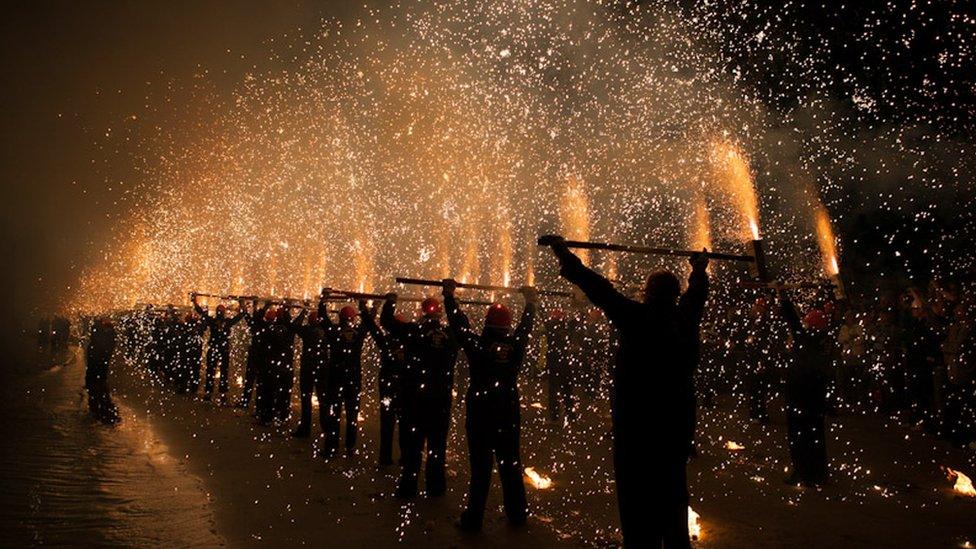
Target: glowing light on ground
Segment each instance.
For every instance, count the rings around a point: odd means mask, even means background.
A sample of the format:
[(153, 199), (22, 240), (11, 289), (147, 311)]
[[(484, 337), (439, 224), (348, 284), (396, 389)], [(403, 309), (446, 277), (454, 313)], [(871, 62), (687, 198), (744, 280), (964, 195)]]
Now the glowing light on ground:
[(524, 475), (532, 486), (537, 489), (543, 490), (550, 489), (554, 483), (550, 477), (540, 474), (532, 467), (526, 467), (524, 470)]

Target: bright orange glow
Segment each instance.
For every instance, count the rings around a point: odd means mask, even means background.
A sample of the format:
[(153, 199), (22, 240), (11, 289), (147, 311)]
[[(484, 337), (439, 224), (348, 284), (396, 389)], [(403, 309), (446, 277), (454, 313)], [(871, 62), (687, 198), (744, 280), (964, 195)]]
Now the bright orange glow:
[(824, 206), (821, 204), (815, 208), (815, 219), (817, 238), (823, 261), (824, 269), (827, 274), (833, 276), (839, 273), (838, 257), (836, 247), (836, 242), (828, 212)]
[[(562, 198), (560, 210), (560, 219), (563, 235), (568, 240), (589, 240), (590, 234), (590, 221), (589, 202), (583, 182), (577, 176), (568, 176), (566, 183), (566, 187)], [(585, 265), (589, 265), (589, 254), (587, 250), (578, 250), (577, 254)]]
[(707, 249), (712, 250), (712, 238), (707, 207), (703, 197), (699, 196), (695, 203), (694, 221), (690, 228), (691, 232), (690, 237), (690, 249), (695, 250)]
[(532, 467), (525, 467), (524, 472), (525, 476), (533, 487), (537, 489), (544, 490), (551, 488), (553, 486), (553, 482), (550, 477), (540, 474)]
[(688, 529), (690, 537), (694, 540), (698, 540), (702, 538), (702, 528), (700, 522), (700, 514), (696, 512), (689, 506), (688, 509)]
[(745, 446), (736, 442), (730, 440), (725, 443), (725, 448), (730, 451), (740, 451), (745, 449)]
[(955, 479), (955, 483), (953, 489), (956, 493), (970, 497), (976, 497), (976, 488), (974, 488), (972, 481), (969, 477), (960, 471), (959, 471), (946, 467), (945, 469), (950, 480)]
[(759, 204), (752, 173), (747, 156), (734, 144), (725, 140), (712, 143), (711, 159), (716, 179), (722, 189), (731, 201), (741, 218), (742, 228), (742, 238), (756, 240), (760, 239), (759, 222)]

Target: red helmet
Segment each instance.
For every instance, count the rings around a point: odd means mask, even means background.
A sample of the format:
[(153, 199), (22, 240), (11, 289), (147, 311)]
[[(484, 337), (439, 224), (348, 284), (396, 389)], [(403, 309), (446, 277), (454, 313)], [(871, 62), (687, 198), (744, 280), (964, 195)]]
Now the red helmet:
[(187, 312), (184, 318), (185, 323), (186, 322), (191, 322), (196, 320), (196, 314), (192, 312)]
[(224, 314), (226, 311), (226, 306), (222, 304), (219, 304), (216, 308), (216, 312), (219, 314)]
[(421, 308), (425, 316), (435, 316), (439, 317), (442, 313), (442, 304), (436, 297), (426, 297), (421, 304)]
[(264, 315), (264, 322), (273, 322), (277, 317), (277, 308), (268, 308)]
[(512, 314), (509, 308), (503, 304), (499, 303), (493, 303), (488, 309), (485, 319), (485, 327), (502, 328), (507, 329), (511, 328), (512, 322)]
[(313, 310), (308, 313), (307, 320), (308, 324), (316, 324), (319, 319), (317, 310)]
[(589, 320), (595, 322), (600, 322), (603, 318), (603, 313), (601, 309), (593, 307), (588, 310), (587, 315)]
[(826, 330), (828, 327), (828, 321), (827, 317), (823, 311), (819, 309), (812, 309), (806, 313), (803, 319), (803, 323), (806, 328), (819, 331)]
[(394, 319), (399, 322), (405, 323), (409, 322), (409, 321), (405, 315), (401, 313), (397, 313), (394, 315)]
[(824, 313), (829, 317), (833, 317), (836, 311), (836, 304), (832, 301), (826, 301), (823, 307)]
[(346, 305), (340, 309), (339, 313), (339, 317), (341, 321), (350, 321), (357, 316), (357, 312), (355, 308), (350, 305)]
[(561, 309), (557, 308), (550, 311), (549, 316), (550, 320), (561, 320), (565, 318), (565, 312)]

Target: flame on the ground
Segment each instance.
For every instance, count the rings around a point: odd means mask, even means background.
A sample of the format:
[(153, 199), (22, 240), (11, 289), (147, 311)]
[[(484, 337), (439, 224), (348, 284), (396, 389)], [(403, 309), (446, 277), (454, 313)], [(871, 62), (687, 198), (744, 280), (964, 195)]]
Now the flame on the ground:
[(525, 467), (524, 472), (525, 476), (534, 488), (543, 490), (551, 488), (553, 484), (553, 482), (550, 477), (540, 474), (532, 467)]
[(235, 382), (238, 387), (243, 386), (244, 381), (243, 376), (237, 375), (239, 376), (236, 376)]
[[(570, 240), (589, 240), (590, 232), (590, 225), (589, 202), (582, 180), (574, 175), (570, 175), (567, 179), (566, 187), (563, 195), (559, 214), (564, 236)], [(580, 250), (576, 253), (584, 263), (589, 265), (589, 253), (585, 250)]]
[(976, 488), (974, 488), (972, 481), (969, 477), (960, 471), (948, 467), (944, 467), (950, 480), (954, 479), (955, 483), (953, 487), (953, 490), (958, 493), (970, 497), (976, 497)]
[(755, 240), (760, 239), (759, 226), (759, 203), (749, 163), (744, 153), (734, 144), (725, 140), (712, 143), (711, 157), (716, 177), (723, 190), (739, 213), (743, 223), (743, 238)]
[(700, 520), (700, 514), (696, 512), (689, 506), (688, 509), (688, 528), (690, 537), (695, 540), (701, 539), (702, 535), (702, 530)]
[(745, 446), (734, 441), (728, 440), (725, 444), (725, 448), (731, 451), (740, 451), (745, 449)]
[(839, 273), (838, 257), (836, 247), (836, 241), (829, 216), (825, 207), (820, 203), (815, 210), (815, 220), (818, 244), (820, 249), (826, 274), (833, 276)]

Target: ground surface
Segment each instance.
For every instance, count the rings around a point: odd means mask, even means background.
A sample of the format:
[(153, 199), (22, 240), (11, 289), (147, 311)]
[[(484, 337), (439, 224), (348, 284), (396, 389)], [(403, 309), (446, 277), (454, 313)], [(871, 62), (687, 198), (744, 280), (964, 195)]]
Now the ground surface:
[[(375, 465), (378, 430), (374, 386), (367, 377), (361, 453), (325, 463), (316, 456), (317, 439), (293, 440), (284, 429), (258, 427), (244, 411), (175, 395), (148, 382), (140, 371), (119, 365), (113, 373), (116, 396), (130, 421), (150, 426), (147, 443), (166, 450), (179, 470), (201, 482), (217, 533), (228, 546), (267, 545), (393, 546), (403, 542), (437, 547), (496, 546), (613, 546), (619, 542), (610, 465), (606, 410), (597, 400), (576, 424), (564, 430), (545, 423), (541, 387), (531, 378), (523, 384), (523, 461), (554, 480), (552, 489), (527, 489), (534, 516), (524, 530), (509, 529), (501, 513), (498, 483), (494, 484), (483, 534), (460, 535), (453, 526), (463, 502), (467, 478), (461, 406), (456, 409), (449, 458), (449, 492), (445, 498), (402, 503), (392, 498), (397, 468), (381, 469)], [(782, 483), (787, 460), (782, 416), (774, 413), (771, 425), (765, 427), (747, 422), (729, 399), (702, 413), (699, 441), (701, 454), (689, 467), (693, 509), (701, 514), (701, 547), (777, 546), (782, 547), (961, 547), (976, 542), (976, 499), (955, 496), (941, 466), (950, 466), (976, 476), (976, 460), (972, 451), (953, 449), (917, 429), (872, 415), (843, 415), (834, 419), (829, 446), (834, 474), (830, 485), (820, 490), (800, 489)], [(724, 445), (731, 439), (746, 449), (730, 452)], [(65, 381), (77, 383), (80, 376), (61, 373)]]

